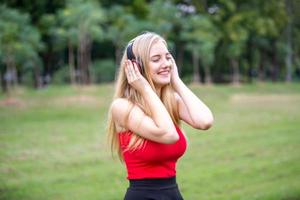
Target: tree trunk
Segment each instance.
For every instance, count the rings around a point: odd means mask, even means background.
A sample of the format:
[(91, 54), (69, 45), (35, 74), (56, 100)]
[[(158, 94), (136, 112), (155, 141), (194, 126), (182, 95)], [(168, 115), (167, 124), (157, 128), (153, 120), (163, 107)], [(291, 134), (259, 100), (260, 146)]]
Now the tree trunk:
[(80, 65), (82, 78), (82, 82), (83, 84), (87, 84), (87, 80), (86, 67), (84, 57), (85, 59), (85, 43), (84, 36), (82, 36), (80, 42)]
[(205, 74), (205, 84), (211, 84), (212, 82), (211, 74), (210, 71), (210, 67), (207, 65), (204, 66)]
[(260, 81), (264, 81), (265, 77), (264, 69), (264, 65), (265, 53), (263, 49), (262, 49), (260, 54), (261, 56), (260, 55), (260, 60), (258, 68), (258, 80)]
[(91, 46), (92, 44), (89, 36), (87, 34), (85, 40), (86, 41), (85, 46), (85, 64), (86, 68), (85, 66), (86, 71), (87, 81), (86, 83), (89, 84), (91, 84), (92, 80), (91, 79)]
[(68, 53), (69, 69), (70, 77), (70, 81), (72, 85), (75, 85), (76, 81), (75, 72), (75, 67), (74, 52), (73, 46), (71, 42), (69, 40), (68, 47)]
[(45, 45), (47, 46), (46, 51), (41, 53), (41, 57), (43, 61), (42, 61), (43, 63), (42, 68), (43, 66), (42, 72), (43, 70), (43, 74), (46, 74), (45, 80), (46, 81), (41, 84), (46, 84), (46, 85), (50, 84), (50, 75), (54, 74), (56, 62), (53, 47), (52, 38), (49, 36), (43, 36), (46, 37), (42, 40), (45, 41)]
[(115, 57), (116, 63), (119, 67), (119, 65), (121, 61), (122, 48), (117, 44), (115, 46)]
[(88, 36), (86, 33), (81, 33), (80, 37), (79, 38), (78, 59), (79, 57), (78, 64), (78, 68), (80, 69), (81, 81), (82, 84), (89, 84), (91, 83), (90, 70), (90, 66), (89, 68), (90, 62), (90, 53), (89, 53), (91, 50), (90, 46), (91, 46), (89, 37)]
[(5, 79), (5, 71), (4, 73), (1, 69), (0, 71), (0, 75), (1, 77), (0, 78), (1, 82), (1, 86), (3, 93), (7, 93), (7, 85)]
[(4, 79), (6, 87), (6, 90), (8, 94), (9, 94), (12, 89), (12, 87), (16, 85), (17, 83), (16, 68), (13, 56), (9, 54), (5, 60), (6, 67), (6, 71), (4, 75)]
[(276, 48), (276, 44), (275, 42), (277, 41), (272, 41), (272, 47), (273, 51), (271, 51), (271, 58), (272, 62), (271, 71), (271, 78), (273, 82), (274, 80), (274, 82), (278, 80), (279, 72), (279, 65), (277, 59)]
[(287, 39), (287, 54), (285, 59), (286, 65), (286, 78), (285, 78), (287, 82), (291, 82), (292, 80), (292, 22), (291, 20), (292, 16), (291, 6), (291, 2), (290, 0), (286, 0), (286, 4), (287, 12), (289, 17), (288, 22), (286, 29)]
[(232, 71), (232, 82), (234, 85), (238, 85), (240, 83), (240, 79), (239, 66), (238, 62), (235, 58), (231, 58), (230, 63), (231, 61)]
[(195, 49), (193, 52), (193, 82), (198, 83), (200, 83), (201, 79), (200, 80), (199, 65), (199, 56), (197, 51)]
[(81, 46), (80, 41), (79, 39), (77, 50), (77, 71), (76, 75), (77, 73), (78, 82), (79, 84), (83, 84), (82, 68), (82, 64), (81, 51), (80, 53)]
[(180, 76), (182, 72), (183, 63), (184, 53), (184, 46), (183, 44), (179, 44), (178, 53), (177, 60), (177, 62), (178, 72)]
[(84, 61), (84, 56), (85, 40), (84, 42), (85, 36), (85, 32), (82, 24), (80, 22), (79, 27), (78, 41), (77, 56), (77, 62), (78, 72), (79, 80), (80, 84), (86, 84), (87, 80), (86, 79), (86, 73)]
[(248, 40), (247, 47), (247, 58), (249, 66), (248, 70), (247, 71), (247, 79), (249, 83), (251, 83), (253, 78), (253, 53), (255, 50), (255, 45), (253, 43), (253, 39), (250, 35), (250, 39)]
[(42, 82), (40, 74), (40, 72), (39, 68), (35, 62), (34, 64), (33, 71), (34, 87), (35, 88), (37, 89), (42, 87)]

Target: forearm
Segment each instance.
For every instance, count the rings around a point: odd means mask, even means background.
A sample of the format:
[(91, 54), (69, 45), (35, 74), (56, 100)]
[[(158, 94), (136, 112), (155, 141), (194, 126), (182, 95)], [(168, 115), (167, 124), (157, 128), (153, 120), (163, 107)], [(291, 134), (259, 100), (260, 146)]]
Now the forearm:
[(151, 87), (147, 87), (142, 94), (143, 98), (146, 102), (149, 107), (151, 112), (151, 116), (157, 127), (160, 129), (162, 133), (170, 133), (175, 132), (176, 129), (175, 128), (172, 120), (167, 110), (162, 102), (157, 95), (153, 90)]
[(184, 104), (195, 127), (201, 129), (207, 129), (212, 125), (213, 121), (213, 116), (211, 111), (210, 110), (196, 95), (183, 83), (181, 79), (178, 79), (174, 85), (173, 86), (176, 92), (178, 93), (182, 100)]

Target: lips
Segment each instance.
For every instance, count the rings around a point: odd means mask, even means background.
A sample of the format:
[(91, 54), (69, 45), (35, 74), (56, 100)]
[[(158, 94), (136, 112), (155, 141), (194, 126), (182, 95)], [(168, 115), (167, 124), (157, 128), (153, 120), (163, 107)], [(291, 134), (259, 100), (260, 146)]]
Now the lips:
[(169, 70), (166, 70), (158, 72), (159, 75), (168, 75), (170, 71)]

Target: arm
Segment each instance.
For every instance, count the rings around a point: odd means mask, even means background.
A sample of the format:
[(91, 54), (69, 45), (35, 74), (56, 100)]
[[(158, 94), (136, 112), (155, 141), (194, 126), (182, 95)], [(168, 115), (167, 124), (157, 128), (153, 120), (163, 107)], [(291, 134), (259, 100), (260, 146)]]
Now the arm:
[(207, 130), (208, 129), (212, 126), (213, 122), (213, 117), (212, 113), (208, 107), (186, 86), (180, 78), (178, 74), (177, 67), (175, 62), (172, 58), (173, 63), (172, 76), (172, 85), (174, 89), (176, 92), (176, 98), (178, 103), (179, 111), (180, 118), (187, 123), (193, 127), (197, 129)]
[[(145, 114), (138, 106), (134, 105), (126, 99), (118, 99), (113, 102), (112, 107), (112, 112), (113, 118), (118, 125), (125, 127), (138, 134), (145, 138), (152, 140), (157, 142), (170, 144), (176, 142), (179, 138), (176, 129), (170, 116), (168, 112), (163, 104), (157, 95), (150, 86), (149, 84), (139, 72), (136, 66), (134, 67), (131, 62), (127, 62), (125, 70), (129, 84), (140, 93), (145, 101), (149, 107), (152, 115), (151, 117)], [(127, 122), (126, 119), (129, 107), (133, 107), (129, 114)]]

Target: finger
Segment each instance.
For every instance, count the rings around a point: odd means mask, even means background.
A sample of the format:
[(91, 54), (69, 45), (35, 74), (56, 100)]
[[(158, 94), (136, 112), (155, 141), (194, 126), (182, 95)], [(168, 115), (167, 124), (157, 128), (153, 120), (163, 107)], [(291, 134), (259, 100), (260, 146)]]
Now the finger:
[(129, 73), (130, 79), (131, 81), (135, 80), (134, 74), (133, 74), (131, 69), (129, 69)]
[(173, 56), (171, 54), (171, 59), (172, 63), (175, 63), (175, 60)]
[(131, 75), (128, 68), (128, 62), (126, 62), (125, 65), (125, 70), (126, 76), (128, 81), (131, 81)]
[(171, 68), (174, 68), (176, 66), (176, 62), (172, 54), (171, 57), (171, 64), (172, 62)]
[(128, 72), (127, 65), (127, 64), (125, 60), (124, 70), (127, 77)]
[(140, 76), (141, 75), (139, 67), (141, 67), (137, 65), (139, 64), (135, 62), (133, 62), (134, 67), (134, 71), (137, 76)]
[(173, 64), (177, 63), (176, 62), (174, 57), (172, 56), (174, 55), (171, 55), (171, 59)]
[(134, 62), (132, 61), (130, 61), (129, 69), (129, 73), (131, 74), (133, 80), (134, 80), (138, 77), (137, 76), (134, 69)]

